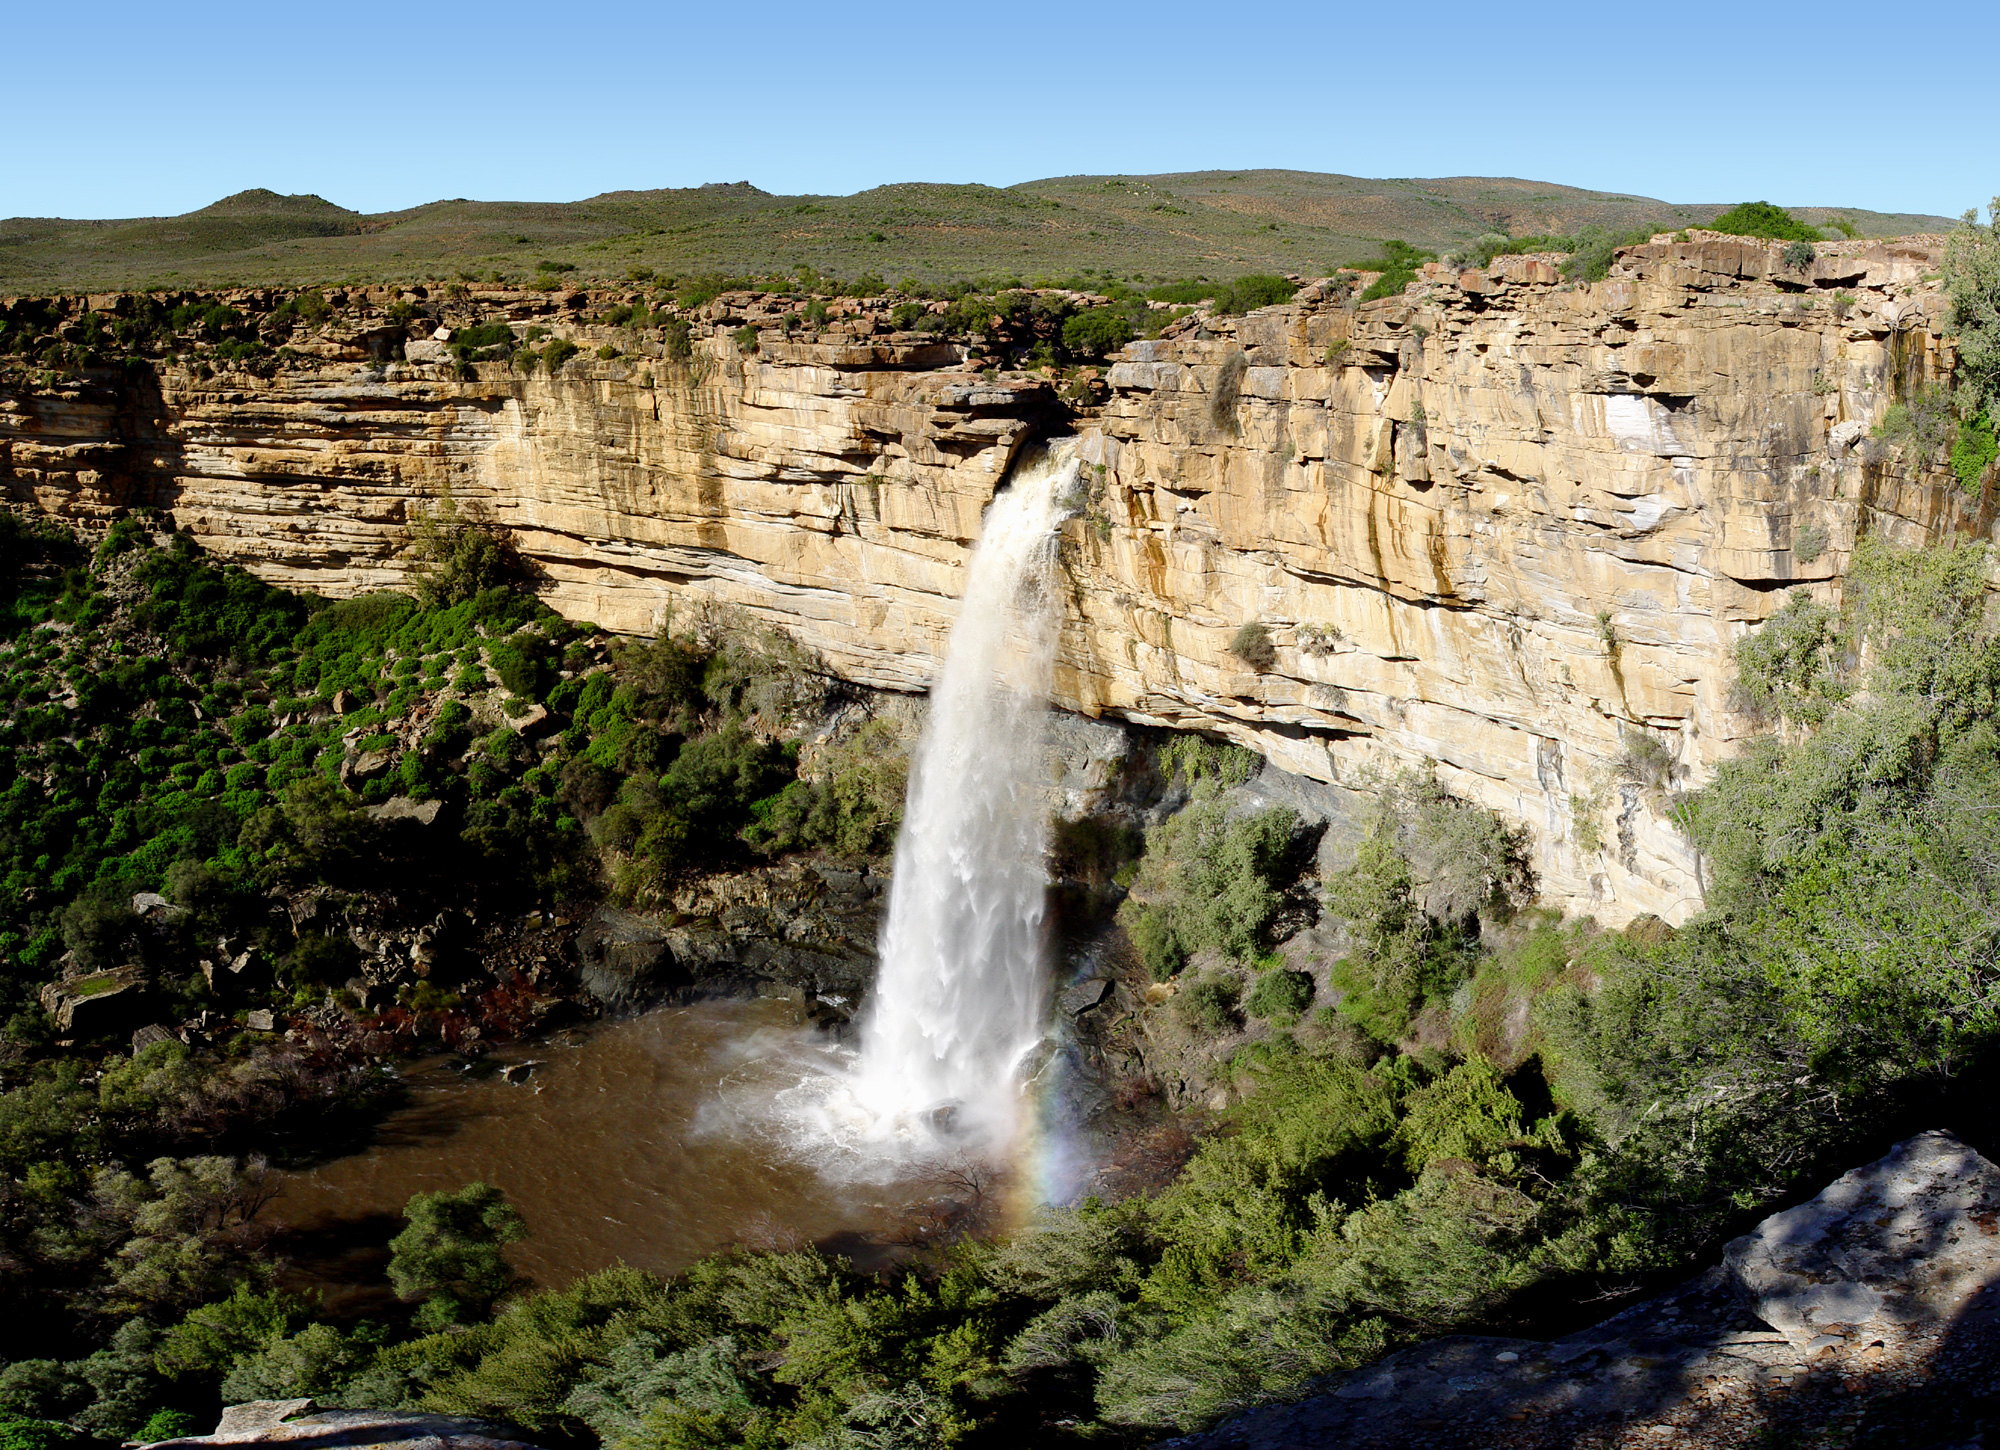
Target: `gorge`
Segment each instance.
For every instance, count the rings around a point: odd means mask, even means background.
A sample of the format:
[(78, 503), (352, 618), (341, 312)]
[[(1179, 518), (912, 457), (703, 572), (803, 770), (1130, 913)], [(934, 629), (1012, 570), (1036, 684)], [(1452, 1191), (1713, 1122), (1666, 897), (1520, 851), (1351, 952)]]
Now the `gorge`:
[[(1320, 1386), (1413, 1384), (1452, 1405), (1465, 1332), (1508, 1334), (1505, 1364), (1566, 1354), (1590, 1304), (1636, 1304), (1813, 1181), (1906, 1138), (1864, 1190), (1887, 1201), (1904, 1156), (1936, 1166), (1939, 1232), (1977, 1248), (1987, 1196), (1946, 1186), (1981, 1151), (1995, 1022), (1996, 639), (1987, 625), (1996, 446), (1952, 308), (1941, 237), (1792, 244), (1690, 229), (1623, 248), (1595, 281), (1553, 251), (1319, 279), (1250, 279), (1191, 304), (1067, 287), (942, 296), (479, 283), (1, 300), (0, 451), (7, 584), (4, 879), (16, 908), (0, 1134), (16, 1285), (69, 1314), (61, 1361), (7, 1339), (0, 1410), (138, 1432), (147, 1406), (264, 1400), (472, 1415), (568, 1446), (1142, 1444)], [(267, 1143), (312, 1209), (292, 1230), (377, 1229), (367, 1308), (314, 1309), (268, 1277)], [(1770, 1307), (1702, 1302), (1732, 1375), (1866, 1364), (1865, 1315), (1784, 1337)], [(325, 1126), (382, 1113), (397, 1059), (441, 1051), (365, 1154)], [(1503, 1368), (1463, 1404), (1546, 1406)], [(95, 1389), (114, 1350), (135, 1363), (129, 1405)], [(514, 1255), (522, 1216), (580, 1225)], [(1651, 1352), (1621, 1328), (1608, 1375)], [(1287, 1411), (1240, 1433), (1289, 1435)]]
[[(491, 315), (552, 328), (586, 350), (553, 376), (453, 360), (446, 346), (388, 319), (389, 296), (356, 289), (272, 377), (170, 364), (124, 385), (9, 386), (0, 408), (0, 451), (14, 497), (78, 522), (141, 503), (163, 507), (204, 546), (270, 580), (340, 596), (394, 585), (406, 570), (396, 542), (411, 503), (444, 491), (490, 510), (545, 572), (544, 598), (568, 615), (637, 634), (710, 604), (780, 627), (850, 680), (888, 690), (918, 690), (934, 673), (981, 511), (1020, 448), (1057, 427), (1075, 430), (1091, 501), (1064, 529), (1064, 605), (1053, 696), (1067, 710), (1216, 733), (1342, 792), (1369, 775), (1434, 760), (1447, 787), (1531, 828), (1544, 897), (1614, 924), (1646, 912), (1679, 921), (1700, 903), (1699, 871), (1651, 787), (1621, 777), (1618, 763), (1640, 739), (1666, 752), (1671, 787), (1698, 781), (1750, 728), (1727, 700), (1727, 648), (1797, 586), (1828, 587), (1861, 533), (1908, 542), (1983, 520), (1985, 508), (1935, 463), (1902, 468), (1867, 431), (1890, 405), (1949, 372), (1932, 239), (1826, 244), (1805, 269), (1787, 269), (1776, 243), (1700, 234), (1629, 249), (1603, 283), (1564, 285), (1551, 259), (1511, 255), (1462, 274), (1434, 265), (1404, 295), (1356, 307), (1350, 289), (1314, 283), (1292, 303), (1239, 318), (1196, 317), (1127, 349), (1078, 400), (923, 333), (896, 332), (882, 307), (844, 301), (811, 341), (776, 325), (784, 303), (727, 294), (702, 307), (689, 360), (598, 319), (613, 295), (468, 294), (425, 310), (439, 336)], [(1269, 633), (1269, 659), (1252, 665), (1228, 647), (1247, 624)], [(64, 304), (116, 315), (117, 296)]]

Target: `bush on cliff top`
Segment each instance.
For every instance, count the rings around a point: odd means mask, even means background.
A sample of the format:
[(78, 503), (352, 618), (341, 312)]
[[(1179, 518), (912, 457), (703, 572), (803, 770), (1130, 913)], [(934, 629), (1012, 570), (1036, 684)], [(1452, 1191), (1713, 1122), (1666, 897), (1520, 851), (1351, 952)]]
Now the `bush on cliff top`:
[(1764, 201), (1742, 203), (1722, 213), (1706, 224), (1706, 229), (1729, 234), (1771, 240), (1817, 242), (1822, 235), (1819, 229), (1799, 220), (1783, 209)]

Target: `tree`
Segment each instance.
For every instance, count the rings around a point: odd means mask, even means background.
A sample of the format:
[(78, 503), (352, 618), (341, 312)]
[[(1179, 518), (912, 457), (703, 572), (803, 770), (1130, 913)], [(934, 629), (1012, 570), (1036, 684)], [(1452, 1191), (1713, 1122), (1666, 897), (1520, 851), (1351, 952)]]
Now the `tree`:
[(420, 604), (426, 608), (443, 608), (462, 603), (491, 588), (532, 588), (535, 570), (520, 554), (509, 531), (491, 519), (476, 505), (460, 505), (447, 485), (432, 504), (413, 503), (407, 522), (405, 552), (411, 560), (410, 577)]
[(1957, 345), (1963, 412), (1972, 413), (2000, 402), (2000, 197), (1988, 209), (1989, 222), (1981, 226), (1976, 209), (1965, 212), (1960, 226), (1947, 238), (1943, 271), (1950, 307), (1946, 326)]
[(391, 1241), (390, 1277), (398, 1296), (407, 1302), (421, 1302), (416, 1321), (426, 1330), (472, 1322), (487, 1315), (496, 1301), (519, 1282), (503, 1254), (503, 1246), (526, 1236), (526, 1225), (498, 1188), (476, 1181), (457, 1191), (413, 1195), (405, 1209), (406, 1228)]

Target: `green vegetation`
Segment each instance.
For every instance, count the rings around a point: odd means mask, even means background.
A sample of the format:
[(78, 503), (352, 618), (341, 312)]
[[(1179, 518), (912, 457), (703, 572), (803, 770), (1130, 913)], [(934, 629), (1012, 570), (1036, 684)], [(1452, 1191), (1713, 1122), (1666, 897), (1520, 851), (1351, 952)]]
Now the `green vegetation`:
[(2000, 455), (2000, 441), (1986, 412), (1982, 409), (1960, 422), (1949, 454), (1953, 471), (1964, 488), (1975, 495), (1980, 492), (1985, 476)]
[(525, 1237), (525, 1225), (497, 1189), (478, 1182), (456, 1191), (414, 1195), (406, 1208), (407, 1227), (391, 1241), (390, 1279), (400, 1299), (421, 1303), (413, 1322), (420, 1329), (435, 1330), (488, 1318), (496, 1301), (517, 1283), (501, 1251), (505, 1244)]
[(1349, 264), (1354, 270), (1379, 272), (1380, 276), (1361, 293), (1359, 300), (1365, 302), (1401, 295), (1405, 288), (1416, 279), (1417, 268), (1435, 257), (1435, 253), (1421, 250), (1405, 242), (1390, 240), (1382, 243), (1379, 255), (1370, 260)]
[(1944, 277), (1950, 308), (1945, 324), (1956, 345), (1963, 411), (1969, 414), (2000, 412), (2000, 199), (1996, 199), (1986, 224), (1979, 223), (1976, 212), (1968, 211), (1947, 239), (1944, 268)]
[(1147, 969), (1160, 982), (1173, 978), (1196, 952), (1213, 951), (1238, 961), (1249, 961), (1267, 947), (1266, 935), (1286, 889), (1299, 874), (1300, 833), (1295, 815), (1277, 808), (1230, 820), (1217, 791), (1248, 776), (1236, 747), (1218, 747), (1191, 735), (1162, 755), (1161, 768), (1186, 780), (1193, 802), (1149, 832), (1130, 895), (1118, 915)]
[(1820, 240), (1822, 235), (1819, 229), (1795, 218), (1790, 212), (1763, 201), (1743, 203), (1717, 216), (1704, 225), (1709, 230), (1755, 238), (1809, 243)]
[[(1739, 648), (1739, 690), (1782, 726), (1680, 801), (1675, 817), (1700, 847), (1708, 907), (1679, 930), (1648, 920), (1616, 933), (1531, 910), (1524, 840), (1421, 773), (1381, 782), (1353, 864), (1325, 882), (1317, 903), (1346, 924), (1349, 955), (1332, 965), (1265, 956), (1277, 914), (1313, 904), (1299, 829), (1284, 811), (1230, 817), (1223, 792), (1255, 768), (1242, 752), (1188, 735), (1159, 751), (1159, 773), (1191, 802), (1149, 834), (1122, 917), (1157, 971), (1185, 970), (1162, 1011), (1185, 1033), (1240, 1042), (1227, 1121), (1157, 1195), (1043, 1212), (1018, 1233), (930, 1248), (878, 1276), (812, 1252), (723, 1254), (668, 1282), (625, 1267), (533, 1295), (513, 1285), (500, 1252), (519, 1222), (483, 1185), (414, 1199), (388, 1271), (407, 1309), (342, 1326), (268, 1289), (253, 1230), (264, 1195), (261, 1165), (185, 1149), (239, 1081), (281, 1066), (159, 1043), (86, 1074), (76, 1059), (41, 1058), (0, 1093), (0, 1165), (17, 1187), (0, 1230), (33, 1305), (0, 1347), (0, 1409), (10, 1436), (106, 1440), (211, 1414), (221, 1399), (310, 1394), (329, 1405), (413, 1406), (515, 1421), (538, 1435), (581, 1445), (1088, 1444), (1191, 1427), (1429, 1334), (1512, 1330), (1682, 1269), (1779, 1199), (1892, 1133), (1984, 1111), (2000, 1024), (2000, 837), (1988, 804), (2000, 787), (2000, 640), (1987, 622), (1981, 545), (1901, 553), (1864, 539), (1839, 614), (1797, 598)], [(224, 707), (217, 683), (234, 667), (307, 698), (373, 681), (360, 728), (389, 724), (394, 694), (473, 655), (541, 697), (558, 722), (555, 768), (512, 787), (605, 835), (615, 805), (641, 816), (633, 838), (689, 827), (663, 860), (686, 862), (691, 840), (786, 820), (803, 835), (824, 790), (855, 805), (853, 831), (880, 831), (893, 786), (867, 769), (880, 740), (832, 750), (815, 779), (756, 795), (784, 771), (741, 722), (776, 726), (816, 688), (810, 659), (722, 620), (588, 657), (529, 600), (495, 589), (443, 609), (378, 595), (330, 606), (243, 583), (124, 528), (87, 573), (56, 537), (16, 533), (15, 617), (59, 609), (87, 622), (66, 634), (17, 623), (10, 650), (82, 651), (104, 678), (121, 610), (147, 607), (163, 642), (157, 698), (196, 642), (215, 707), (194, 721), (245, 757), (284, 735), (296, 710), (246, 691)], [(261, 824), (245, 870), (362, 870), (367, 837), (331, 773), (310, 768), (246, 817)], [(74, 913), (33, 902), (71, 951), (116, 957), (127, 932), (109, 898)], [(189, 904), (228, 900), (227, 831), (172, 882)], [(1672, 756), (1634, 740), (1629, 775), (1650, 791), (1671, 778)], [(236, 627), (210, 636), (191, 598), (211, 600)], [(102, 579), (150, 580), (108, 603)], [(1320, 968), (1339, 1001), (1314, 1006)]]

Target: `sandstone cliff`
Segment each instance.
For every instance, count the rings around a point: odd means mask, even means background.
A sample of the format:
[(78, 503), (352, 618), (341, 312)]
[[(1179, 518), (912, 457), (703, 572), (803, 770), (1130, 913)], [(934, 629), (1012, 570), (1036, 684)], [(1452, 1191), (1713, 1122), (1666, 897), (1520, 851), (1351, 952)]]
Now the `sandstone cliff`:
[[(412, 499), (444, 489), (490, 508), (546, 571), (553, 606), (622, 631), (652, 631), (676, 609), (727, 603), (784, 628), (857, 682), (898, 691), (924, 688), (939, 658), (983, 508), (1025, 442), (1050, 431), (1079, 433), (1088, 496), (1064, 537), (1068, 611), (1058, 670), (1058, 703), (1083, 713), (1225, 733), (1294, 772), (1348, 791), (1377, 772), (1434, 761), (1448, 786), (1529, 826), (1546, 896), (1614, 923), (1648, 911), (1679, 920), (1700, 903), (1699, 867), (1667, 813), (1749, 726), (1728, 710), (1729, 645), (1801, 583), (1832, 588), (1858, 536), (1990, 529), (1993, 510), (1934, 463), (1907, 459), (1866, 433), (1892, 403), (1950, 367), (1937, 326), (1936, 239), (1828, 245), (1808, 268), (1785, 268), (1777, 245), (1700, 234), (1628, 251), (1604, 283), (1567, 287), (1549, 258), (1507, 257), (1462, 276), (1434, 266), (1403, 296), (1357, 306), (1338, 282), (1244, 318), (1192, 317), (1117, 356), (1092, 395), (968, 358), (965, 347), (895, 328), (884, 308), (842, 303), (816, 333), (787, 332), (772, 299), (722, 296), (694, 318), (692, 359), (672, 360), (669, 335), (610, 327), (592, 296), (467, 295), (445, 318), (536, 320), (587, 349), (553, 375), (451, 360), (444, 345), (390, 324), (382, 294), (337, 294), (335, 314), (268, 374), (175, 362), (78, 384), (0, 383), (0, 471), (17, 497), (72, 518), (154, 503), (211, 549), (273, 580), (339, 595), (398, 583), (400, 530)], [(1663, 744), (1670, 767), (1630, 769), (1641, 736)], [(1243, 625), (1262, 625), (1270, 650), (1231, 651)], [(734, 339), (761, 326), (755, 354)]]

